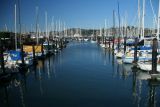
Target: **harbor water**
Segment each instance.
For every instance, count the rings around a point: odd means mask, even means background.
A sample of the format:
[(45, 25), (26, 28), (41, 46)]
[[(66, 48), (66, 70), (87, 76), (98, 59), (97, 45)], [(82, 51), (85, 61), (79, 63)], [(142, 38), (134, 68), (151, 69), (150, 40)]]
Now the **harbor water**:
[(79, 42), (73, 41), (68, 44), (66, 48), (54, 55), (45, 59), (44, 61), (38, 61), (38, 65), (35, 67), (31, 67), (27, 72), (23, 73), (18, 73), (10, 83), (4, 84), (0, 86), (0, 107), (160, 107), (160, 90), (159, 83), (146, 79), (150, 76), (147, 72), (143, 72), (137, 69), (131, 69), (133, 65), (129, 65), (122, 64), (121, 59), (117, 60), (114, 56), (111, 51), (103, 49), (95, 43), (85, 42)]

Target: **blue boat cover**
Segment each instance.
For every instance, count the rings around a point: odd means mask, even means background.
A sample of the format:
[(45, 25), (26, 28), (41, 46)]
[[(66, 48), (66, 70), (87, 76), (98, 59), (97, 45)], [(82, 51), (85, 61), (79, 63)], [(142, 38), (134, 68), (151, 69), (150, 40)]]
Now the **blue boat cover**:
[(127, 45), (134, 45), (136, 43), (134, 41), (130, 41), (125, 44)]
[[(139, 45), (138, 50), (152, 50), (152, 47), (150, 46), (140, 46)], [(134, 48), (131, 48), (131, 50), (134, 50)]]
[(140, 46), (140, 48), (139, 46), (140, 50), (151, 50), (153, 48), (150, 46)]
[[(9, 52), (10, 56), (12, 60), (16, 61), (17, 60), (21, 60), (21, 52), (19, 51), (12, 50), (10, 51)], [(25, 55), (24, 54), (24, 56), (25, 56)]]

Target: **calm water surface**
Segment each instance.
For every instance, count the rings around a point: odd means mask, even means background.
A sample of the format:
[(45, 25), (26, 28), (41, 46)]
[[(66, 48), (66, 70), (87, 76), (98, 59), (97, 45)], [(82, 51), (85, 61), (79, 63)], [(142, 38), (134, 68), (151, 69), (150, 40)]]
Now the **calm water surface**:
[(73, 42), (68, 44), (68, 47), (63, 50), (54, 56), (48, 58), (44, 61), (39, 61), (37, 67), (34, 67), (28, 70), (28, 72), (24, 74), (20, 74), (16, 75), (15, 79), (8, 84), (4, 86), (0, 86), (0, 107), (160, 107), (160, 91), (159, 84), (148, 80), (144, 80), (144, 77), (148, 76), (148, 74), (140, 71), (132, 72), (131, 65), (125, 65), (121, 64), (119, 60), (117, 61), (108, 50), (101, 49), (97, 44), (92, 44), (88, 42), (81, 43), (79, 42)]

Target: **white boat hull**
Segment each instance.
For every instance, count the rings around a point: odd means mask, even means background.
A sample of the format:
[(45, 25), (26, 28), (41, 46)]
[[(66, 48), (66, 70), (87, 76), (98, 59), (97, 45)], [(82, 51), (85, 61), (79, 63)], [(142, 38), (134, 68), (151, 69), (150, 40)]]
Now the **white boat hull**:
[[(138, 63), (139, 68), (144, 71), (151, 71), (152, 69), (152, 64), (150, 63)], [(157, 67), (157, 71), (160, 72), (160, 65), (158, 63)]]

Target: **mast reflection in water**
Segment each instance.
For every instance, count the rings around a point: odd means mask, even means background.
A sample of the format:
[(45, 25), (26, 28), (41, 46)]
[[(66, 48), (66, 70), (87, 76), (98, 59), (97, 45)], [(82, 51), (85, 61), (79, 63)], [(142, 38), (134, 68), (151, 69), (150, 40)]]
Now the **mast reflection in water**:
[(29, 69), (29, 70), (23, 73), (19, 73), (6, 84), (0, 84), (0, 107), (63, 107), (159, 107), (160, 105), (160, 97), (159, 82), (156, 82), (150, 79), (149, 74), (136, 69), (131, 69), (132, 65), (126, 65), (121, 62), (121, 60), (117, 60), (111, 50), (105, 50), (100, 47), (96, 44), (87, 42), (71, 42), (65, 49), (58, 53), (48, 58), (43, 61), (38, 61), (38, 65)]

